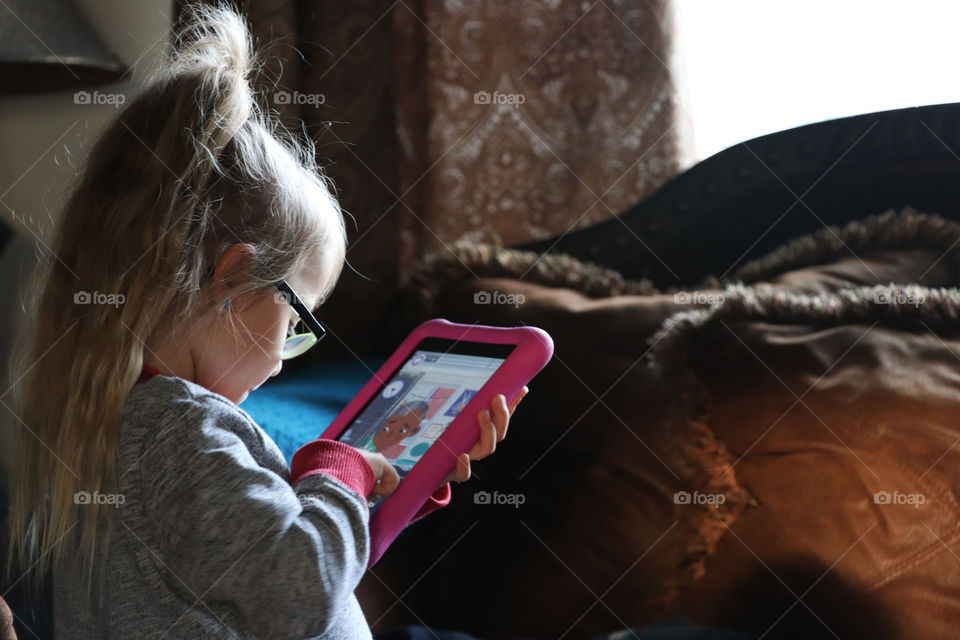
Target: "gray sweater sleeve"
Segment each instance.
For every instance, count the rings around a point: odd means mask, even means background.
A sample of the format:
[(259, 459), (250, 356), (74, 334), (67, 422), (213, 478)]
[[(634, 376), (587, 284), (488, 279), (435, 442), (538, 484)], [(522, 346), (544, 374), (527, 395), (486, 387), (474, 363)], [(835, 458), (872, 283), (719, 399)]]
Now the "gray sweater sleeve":
[(369, 552), (368, 511), (364, 500), (357, 492), (329, 476), (315, 473), (300, 480), (295, 491), (281, 475), (256, 463), (247, 444), (260, 438), (255, 425), (236, 407), (215, 395), (176, 398), (145, 437), (137, 470), (145, 518), (158, 550), (158, 559), (169, 572), (170, 586), (189, 602), (221, 603), (232, 611), (243, 628), (263, 638), (299, 638), (323, 635), (336, 628), (365, 570)]

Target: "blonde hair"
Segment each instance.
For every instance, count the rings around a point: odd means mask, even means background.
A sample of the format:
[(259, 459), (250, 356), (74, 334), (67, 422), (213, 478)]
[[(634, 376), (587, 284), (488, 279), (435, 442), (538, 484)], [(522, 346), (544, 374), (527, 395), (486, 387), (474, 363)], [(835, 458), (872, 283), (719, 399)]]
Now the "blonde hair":
[[(109, 532), (114, 507), (90, 503), (77, 510), (74, 497), (81, 491), (108, 493), (117, 486), (119, 419), (126, 398), (141, 372), (145, 345), (155, 332), (173, 330), (217, 304), (206, 285), (218, 259), (232, 244), (251, 243), (257, 252), (225, 286), (228, 297), (264, 290), (299, 270), (313, 251), (333, 252), (334, 273), (326, 274), (321, 301), (339, 278), (345, 257), (346, 236), (342, 213), (315, 159), (315, 148), (311, 140), (293, 137), (260, 108), (250, 83), (263, 68), (243, 18), (228, 8), (196, 5), (188, 7), (185, 24), (166, 63), (98, 139), (59, 218), (50, 249), (34, 276), (35, 299), (28, 307), (11, 364), (15, 415), (5, 415), (4, 442), (10, 497), (6, 566), (32, 567), (36, 578), (45, 574), (65, 549), (68, 532), (75, 536), (90, 577), (100, 533)], [(81, 292), (123, 294), (124, 304), (74, 304)]]

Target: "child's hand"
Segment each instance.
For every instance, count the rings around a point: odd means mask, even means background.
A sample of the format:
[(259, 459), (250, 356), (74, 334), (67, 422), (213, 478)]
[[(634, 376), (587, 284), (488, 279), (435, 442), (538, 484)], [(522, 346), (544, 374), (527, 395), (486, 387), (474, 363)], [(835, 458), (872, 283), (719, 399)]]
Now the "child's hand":
[(471, 477), (470, 460), (479, 460), (493, 453), (496, 447), (496, 443), (503, 440), (506, 434), (510, 418), (519, 402), (526, 396), (529, 390), (525, 385), (508, 406), (503, 395), (499, 394), (492, 399), (490, 410), (486, 409), (481, 410), (478, 415), (481, 432), (480, 440), (474, 445), (468, 453), (464, 453), (459, 456), (455, 467), (442, 482), (441, 486), (451, 481), (464, 482)]
[(368, 499), (373, 495), (389, 495), (395, 491), (399, 483), (399, 474), (390, 462), (380, 453), (362, 449), (357, 449), (367, 460), (371, 465), (375, 473), (376, 483)]

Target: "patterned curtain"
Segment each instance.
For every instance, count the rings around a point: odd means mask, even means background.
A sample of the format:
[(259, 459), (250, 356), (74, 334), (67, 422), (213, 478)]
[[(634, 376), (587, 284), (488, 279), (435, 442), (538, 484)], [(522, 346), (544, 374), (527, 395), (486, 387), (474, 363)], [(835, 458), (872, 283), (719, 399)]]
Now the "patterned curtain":
[(561, 234), (604, 220), (643, 199), (686, 165), (684, 120), (678, 116), (671, 48), (671, 14), (668, 0), (576, 2), (572, 0), (485, 2), (481, 0), (423, 1), (394, 9), (398, 67), (397, 104), (401, 156), (401, 186), (409, 209), (402, 217), (402, 274), (425, 253), (443, 251), (443, 245), (461, 239), (510, 245)]
[(512, 244), (567, 233), (610, 217), (644, 198), (692, 161), (686, 115), (678, 106), (678, 67), (672, 47), (672, 14), (669, 0), (521, 0), (490, 2), (479, 0), (339, 0), (236, 0), (271, 59), (267, 94), (289, 128), (304, 131), (315, 139), (348, 217), (349, 261), (336, 291), (322, 310), (337, 344), (323, 346), (328, 357), (370, 351), (377, 321), (416, 262), (459, 240)]

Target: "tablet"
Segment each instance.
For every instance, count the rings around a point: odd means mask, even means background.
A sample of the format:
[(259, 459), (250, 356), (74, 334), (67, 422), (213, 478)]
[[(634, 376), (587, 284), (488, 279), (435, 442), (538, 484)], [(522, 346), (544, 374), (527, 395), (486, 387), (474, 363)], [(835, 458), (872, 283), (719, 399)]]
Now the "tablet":
[(401, 478), (398, 487), (391, 495), (369, 501), (371, 546), (368, 566), (372, 566), (404, 527), (408, 524), (456, 464), (457, 455), (468, 451), (479, 440), (480, 430), (477, 414), (482, 408), (488, 408), (494, 395), (503, 394), (509, 403), (546, 364), (552, 355), (553, 343), (548, 333), (534, 327), (499, 327), (457, 324), (441, 319), (424, 322), (412, 332), (320, 437), (342, 441), (357, 448), (381, 452), (393, 465)]

